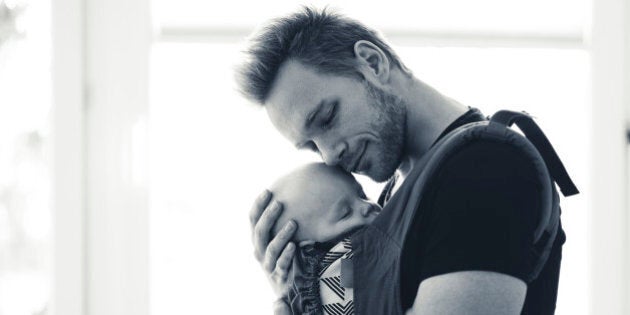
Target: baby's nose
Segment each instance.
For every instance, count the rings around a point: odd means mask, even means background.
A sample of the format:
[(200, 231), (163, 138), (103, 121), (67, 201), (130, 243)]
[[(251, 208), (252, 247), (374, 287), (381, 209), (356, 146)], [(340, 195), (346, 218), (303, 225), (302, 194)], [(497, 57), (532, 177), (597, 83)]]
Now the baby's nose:
[(377, 206), (370, 202), (365, 202), (365, 203), (361, 209), (361, 214), (366, 217), (372, 214), (373, 213), (377, 213), (379, 209), (378, 208)]

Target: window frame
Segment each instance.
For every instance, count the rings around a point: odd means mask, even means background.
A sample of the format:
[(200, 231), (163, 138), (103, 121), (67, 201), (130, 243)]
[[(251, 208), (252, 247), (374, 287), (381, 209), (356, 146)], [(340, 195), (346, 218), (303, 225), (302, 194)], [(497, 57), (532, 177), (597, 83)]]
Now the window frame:
[(630, 112), (630, 77), (630, 57), (630, 6), (623, 0), (592, 1), (593, 18), (589, 36), (592, 67), (592, 96), (591, 111), (592, 115), (591, 156), (591, 189), (590, 194), (589, 233), (590, 237), (589, 252), (589, 313), (594, 314), (627, 314), (630, 310), (630, 222), (628, 197), (630, 174), (628, 170), (628, 146), (627, 129)]
[(80, 315), (85, 313), (86, 296), (85, 291), (85, 193), (84, 114), (85, 97), (84, 90), (84, 16), (82, 0), (53, 0), (51, 8), (52, 20), (52, 85), (53, 89), (52, 124), (52, 148), (53, 154), (52, 173), (53, 249), (53, 263), (51, 310), (52, 314)]
[[(150, 1), (52, 0), (53, 30), (53, 129), (54, 157), (53, 168), (54, 250), (53, 313), (70, 315), (87, 314), (149, 314), (148, 210), (147, 183), (142, 179), (134, 181), (133, 169), (140, 167), (130, 147), (147, 139), (136, 137), (139, 124), (146, 119), (148, 111), (148, 60), (152, 41), (173, 41), (240, 40), (250, 33), (248, 29), (160, 28), (156, 35), (152, 32)], [(585, 33), (547, 36), (532, 34), (385, 32), (392, 42), (422, 46), (527, 47), (582, 48), (590, 52), (592, 64), (592, 105), (592, 131), (590, 143), (592, 149), (589, 198), (592, 211), (589, 215), (589, 313), (623, 314), (630, 313), (630, 246), (629, 184), (630, 176), (626, 127), (630, 119), (630, 6), (622, 0), (592, 0), (592, 25)], [(124, 25), (137, 25), (138, 29), (129, 29)]]

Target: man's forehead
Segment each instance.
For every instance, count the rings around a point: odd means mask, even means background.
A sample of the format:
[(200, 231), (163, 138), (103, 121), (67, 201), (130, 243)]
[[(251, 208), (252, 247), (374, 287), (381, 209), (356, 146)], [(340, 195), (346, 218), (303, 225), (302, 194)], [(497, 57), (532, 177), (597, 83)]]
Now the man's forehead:
[(267, 102), (269, 105), (292, 106), (299, 106), (308, 105), (308, 101), (315, 102), (314, 98), (321, 94), (326, 92), (326, 86), (327, 80), (311, 68), (303, 65), (295, 61), (286, 61), (280, 68), (277, 76), (271, 88)]

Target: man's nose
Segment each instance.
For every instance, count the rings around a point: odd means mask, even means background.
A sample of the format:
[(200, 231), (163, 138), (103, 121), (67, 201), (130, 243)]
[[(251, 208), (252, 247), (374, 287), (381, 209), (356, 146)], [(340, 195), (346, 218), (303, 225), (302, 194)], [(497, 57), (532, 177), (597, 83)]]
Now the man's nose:
[(322, 158), (327, 165), (334, 166), (339, 165), (343, 160), (344, 156), (347, 152), (347, 145), (343, 142), (339, 142), (331, 145), (326, 145), (325, 143), (317, 144), (321, 152)]

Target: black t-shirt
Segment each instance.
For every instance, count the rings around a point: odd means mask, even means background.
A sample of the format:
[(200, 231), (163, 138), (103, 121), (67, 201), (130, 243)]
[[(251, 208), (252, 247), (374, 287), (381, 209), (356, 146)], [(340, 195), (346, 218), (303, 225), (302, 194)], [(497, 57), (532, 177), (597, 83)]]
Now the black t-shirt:
[[(404, 310), (412, 306), (420, 283), (430, 277), (453, 272), (476, 270), (493, 271), (513, 276), (525, 281), (536, 259), (531, 250), (533, 234), (538, 218), (540, 203), (534, 166), (511, 146), (495, 143), (475, 142), (466, 146), (446, 161), (432, 181), (428, 183), (426, 193), (421, 202), (422, 215), (416, 216), (404, 245), (401, 263), (401, 296)], [(556, 302), (561, 254), (561, 247), (565, 240), (565, 234), (560, 228), (547, 262), (539, 277), (529, 283), (522, 314), (553, 314)], [(470, 108), (467, 112), (450, 125), (439, 137), (466, 123), (487, 119), (477, 108)], [(393, 181), (385, 187), (382, 200), (388, 200), (390, 188), (394, 186)]]

